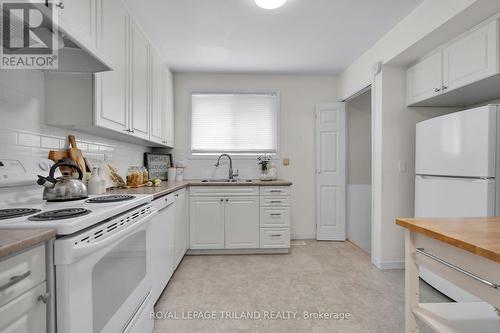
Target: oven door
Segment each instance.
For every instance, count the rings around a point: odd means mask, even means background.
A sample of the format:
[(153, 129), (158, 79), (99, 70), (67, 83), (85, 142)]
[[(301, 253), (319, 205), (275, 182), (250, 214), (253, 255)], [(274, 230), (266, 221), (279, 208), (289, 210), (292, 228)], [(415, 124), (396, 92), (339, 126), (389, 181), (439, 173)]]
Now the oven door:
[(149, 205), (99, 225), (89, 230), (74, 236), (64, 237), (56, 240), (55, 247), (57, 318), (57, 331), (77, 333), (120, 332), (128, 331), (137, 320), (139, 311), (143, 311), (150, 298), (152, 284), (148, 274), (150, 267), (149, 222), (157, 212)]

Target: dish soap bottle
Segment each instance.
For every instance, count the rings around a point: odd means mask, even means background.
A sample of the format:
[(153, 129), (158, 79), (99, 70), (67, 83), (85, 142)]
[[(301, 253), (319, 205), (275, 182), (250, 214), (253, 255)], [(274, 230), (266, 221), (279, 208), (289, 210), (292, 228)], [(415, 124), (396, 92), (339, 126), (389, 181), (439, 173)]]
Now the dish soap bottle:
[(90, 195), (94, 195), (101, 194), (101, 180), (98, 174), (98, 168), (94, 167), (93, 167), (91, 176), (89, 180), (88, 189), (88, 194)]

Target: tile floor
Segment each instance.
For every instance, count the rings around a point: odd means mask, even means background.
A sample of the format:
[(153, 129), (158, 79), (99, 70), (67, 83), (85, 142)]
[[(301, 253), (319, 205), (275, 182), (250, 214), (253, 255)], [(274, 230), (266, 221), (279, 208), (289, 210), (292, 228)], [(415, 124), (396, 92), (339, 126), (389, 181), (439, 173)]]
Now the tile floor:
[[(293, 246), (289, 254), (281, 255), (189, 256), (185, 257), (156, 305), (155, 310), (164, 316), (176, 316), (180, 319), (159, 319), (155, 321), (155, 333), (234, 332), (287, 332), (334, 332), (393, 333), (404, 332), (404, 274), (402, 270), (381, 271), (371, 265), (369, 256), (349, 242), (328, 242), (306, 241), (304, 245)], [(312, 312), (347, 313), (352, 317), (348, 320), (304, 319), (304, 311)], [(421, 297), (423, 302), (442, 302), (448, 299), (425, 284), (421, 282)], [(274, 311), (288, 311), (297, 312), (297, 319), (267, 319)], [(195, 311), (214, 311), (214, 319), (191, 320), (182, 318), (193, 315)], [(221, 311), (235, 312), (240, 318), (232, 319), (221, 319)], [(259, 319), (241, 319), (243, 311), (248, 311)], [(431, 332), (424, 327), (423, 332)]]

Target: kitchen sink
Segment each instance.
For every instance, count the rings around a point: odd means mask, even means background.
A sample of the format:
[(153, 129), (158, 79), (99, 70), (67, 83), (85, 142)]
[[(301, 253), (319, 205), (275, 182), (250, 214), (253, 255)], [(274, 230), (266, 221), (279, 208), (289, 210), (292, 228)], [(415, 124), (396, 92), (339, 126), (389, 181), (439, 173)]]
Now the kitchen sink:
[(200, 182), (207, 183), (250, 183), (254, 181), (252, 180), (240, 180), (222, 179), (205, 179)]

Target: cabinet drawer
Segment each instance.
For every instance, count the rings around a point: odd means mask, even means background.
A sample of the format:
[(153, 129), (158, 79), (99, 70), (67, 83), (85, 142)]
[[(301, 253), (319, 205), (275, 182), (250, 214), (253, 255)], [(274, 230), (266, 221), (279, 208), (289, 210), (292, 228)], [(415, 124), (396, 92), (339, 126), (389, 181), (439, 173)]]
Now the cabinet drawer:
[(46, 268), (45, 263), (45, 245), (41, 245), (37, 247), (9, 258), (0, 262), (0, 306), (2, 306), (16, 297), (44, 281), (45, 281)]
[(290, 205), (290, 197), (282, 196), (263, 196), (265, 197), (260, 197), (260, 206), (279, 207), (286, 207)]
[(37, 332), (41, 333), (46, 332), (46, 305), (40, 300), (38, 298), (46, 293), (46, 283), (41, 283), (13, 300), (7, 304), (0, 307), (0, 332)]
[(260, 228), (260, 248), (290, 248), (290, 232), (289, 228)]
[(190, 196), (235, 196), (239, 195), (246, 196), (259, 195), (259, 186), (239, 186), (229, 185), (227, 186), (191, 186), (189, 192), (190, 190)]
[(290, 227), (290, 216), (289, 207), (278, 208), (268, 207), (260, 207), (260, 227)]
[(290, 186), (261, 186), (260, 189), (260, 195), (267, 196), (286, 195), (290, 195), (291, 191), (291, 190)]

